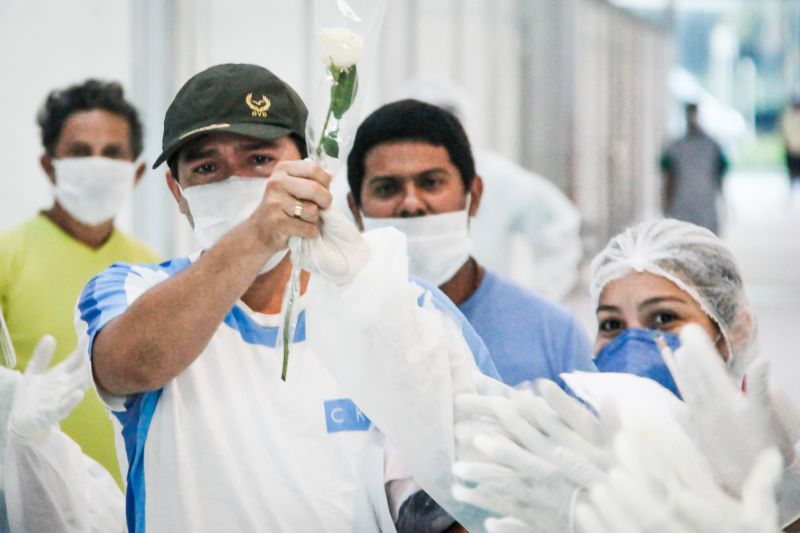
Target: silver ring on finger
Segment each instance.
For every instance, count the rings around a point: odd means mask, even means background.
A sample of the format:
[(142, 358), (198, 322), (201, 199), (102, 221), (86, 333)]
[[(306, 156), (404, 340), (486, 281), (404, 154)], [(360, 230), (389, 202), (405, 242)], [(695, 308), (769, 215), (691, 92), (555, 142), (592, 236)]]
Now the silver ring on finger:
[(304, 208), (303, 203), (299, 200), (296, 199), (294, 210), (294, 217), (301, 218), (302, 218), (303, 208)]

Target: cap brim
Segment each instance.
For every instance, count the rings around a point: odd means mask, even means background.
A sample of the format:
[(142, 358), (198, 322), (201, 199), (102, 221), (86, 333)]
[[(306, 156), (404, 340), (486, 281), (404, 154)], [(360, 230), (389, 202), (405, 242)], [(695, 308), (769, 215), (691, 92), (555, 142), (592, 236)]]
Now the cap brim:
[(155, 169), (186, 145), (199, 137), (213, 133), (229, 133), (264, 140), (273, 140), (295, 132), (288, 128), (280, 126), (268, 124), (242, 123), (235, 124), (216, 124), (205, 127), (201, 127), (183, 134), (170, 144), (158, 157), (151, 168)]

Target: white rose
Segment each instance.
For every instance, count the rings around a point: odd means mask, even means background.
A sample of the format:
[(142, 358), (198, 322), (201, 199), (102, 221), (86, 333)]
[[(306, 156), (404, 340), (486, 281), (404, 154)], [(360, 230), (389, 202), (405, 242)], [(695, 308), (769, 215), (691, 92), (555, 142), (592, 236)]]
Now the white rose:
[(320, 46), (322, 58), (325, 63), (341, 68), (347, 68), (357, 63), (361, 55), (363, 48), (363, 37), (344, 27), (332, 27), (321, 29), (318, 34), (318, 41)]

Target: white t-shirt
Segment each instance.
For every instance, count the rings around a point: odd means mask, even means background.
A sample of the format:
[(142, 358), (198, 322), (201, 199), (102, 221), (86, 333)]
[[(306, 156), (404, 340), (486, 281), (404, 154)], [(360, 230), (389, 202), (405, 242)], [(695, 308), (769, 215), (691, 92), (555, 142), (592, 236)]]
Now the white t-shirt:
[[(230, 311), (198, 359), (162, 389), (122, 398), (105, 396), (104, 401), (121, 424), (128, 465), (128, 527), (131, 532), (189, 531), (193, 532), (320, 531), (379, 531), (382, 513), (389, 516), (382, 479), (383, 458), (376, 430), (370, 430), (371, 423), (343, 393), (305, 341), (304, 318), (301, 314), (290, 355), (287, 382), (281, 381), (282, 349), (276, 347), (278, 317), (255, 313), (240, 302)], [(178, 259), (158, 265), (114, 264), (86, 286), (76, 310), (76, 324), (82, 344), (90, 355), (96, 333), (150, 287), (190, 266), (192, 259)]]

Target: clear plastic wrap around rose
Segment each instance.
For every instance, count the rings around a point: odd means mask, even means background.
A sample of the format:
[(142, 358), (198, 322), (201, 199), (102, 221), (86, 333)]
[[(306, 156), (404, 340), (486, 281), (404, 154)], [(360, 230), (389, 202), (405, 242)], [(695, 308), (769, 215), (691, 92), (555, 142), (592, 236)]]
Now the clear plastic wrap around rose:
[(0, 309), (0, 366), (4, 366), (8, 368), (14, 368), (16, 365), (16, 354), (3, 316), (2, 309)]
[[(311, 98), (307, 99), (309, 114), (306, 126), (306, 139), (309, 157), (316, 161), (331, 175), (335, 175), (345, 162), (360, 120), (364, 81), (369, 78), (376, 54), (378, 38), (387, 0), (314, 0), (314, 46), (320, 61), (319, 78)], [(290, 344), (297, 322), (296, 303), (299, 298), (301, 266), (303, 262), (302, 240), (294, 236), (289, 243), (292, 260), (292, 273), (284, 295), (282, 307), (282, 332), (283, 356), (282, 379), (286, 379)]]
[(364, 81), (370, 78), (374, 66), (380, 28), (387, 0), (314, 0), (314, 37), (315, 57), (319, 58), (319, 74), (312, 96), (308, 99), (309, 115), (306, 127), (306, 139), (310, 156), (317, 161), (333, 176), (343, 165), (361, 118), (361, 109), (364, 96)]

